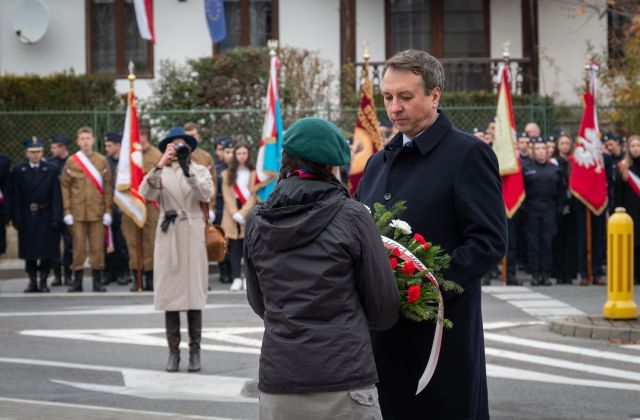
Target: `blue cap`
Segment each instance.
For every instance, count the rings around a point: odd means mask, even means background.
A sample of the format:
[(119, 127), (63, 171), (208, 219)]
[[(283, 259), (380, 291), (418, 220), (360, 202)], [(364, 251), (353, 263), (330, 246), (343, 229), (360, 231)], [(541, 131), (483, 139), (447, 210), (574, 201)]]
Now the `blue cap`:
[(42, 151), (43, 147), (44, 147), (44, 143), (42, 140), (38, 139), (35, 136), (30, 139), (23, 142), (24, 147), (29, 151)]
[(71, 143), (71, 139), (65, 135), (59, 134), (55, 134), (50, 136), (50, 140), (51, 144), (63, 144), (67, 146)]
[(518, 133), (518, 137), (521, 138), (529, 138), (529, 136), (527, 132), (523, 131), (523, 132)]
[(121, 143), (122, 141), (122, 133), (120, 132), (107, 132), (104, 137), (105, 142), (106, 141), (110, 141), (114, 143)]

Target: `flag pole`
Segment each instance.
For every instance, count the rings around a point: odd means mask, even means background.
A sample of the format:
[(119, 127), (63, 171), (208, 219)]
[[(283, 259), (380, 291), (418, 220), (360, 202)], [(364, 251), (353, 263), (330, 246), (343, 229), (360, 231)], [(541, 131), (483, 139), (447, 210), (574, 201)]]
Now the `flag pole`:
[[(588, 283), (591, 283), (593, 279), (592, 260), (592, 245), (591, 222), (591, 209), (585, 205), (586, 213), (586, 231), (587, 271), (587, 277)], [(585, 65), (585, 88), (588, 92), (590, 88), (590, 77), (589, 72), (591, 68), (590, 64), (587, 62)], [(594, 105), (595, 108), (595, 102)]]
[[(135, 282), (136, 281), (138, 293), (139, 292), (143, 291), (142, 282), (142, 268), (143, 270), (142, 261), (142, 229), (135, 224), (136, 234), (136, 255), (138, 263)], [(128, 104), (130, 107), (134, 90), (134, 82), (136, 78), (135, 73), (134, 75), (135, 66), (133, 62), (129, 61), (128, 67), (129, 71), (128, 79), (130, 83), (130, 89), (128, 99)], [(126, 127), (127, 131), (131, 128)]]
[[(504, 287), (507, 283), (507, 255), (504, 255), (501, 262), (501, 282)], [(504, 65), (507, 66), (507, 70), (508, 70), (510, 55), (509, 49), (510, 45), (510, 41), (505, 41), (503, 44), (503, 55)], [(509, 83), (509, 79), (504, 82)], [(508, 246), (507, 248), (507, 253), (508, 255)]]

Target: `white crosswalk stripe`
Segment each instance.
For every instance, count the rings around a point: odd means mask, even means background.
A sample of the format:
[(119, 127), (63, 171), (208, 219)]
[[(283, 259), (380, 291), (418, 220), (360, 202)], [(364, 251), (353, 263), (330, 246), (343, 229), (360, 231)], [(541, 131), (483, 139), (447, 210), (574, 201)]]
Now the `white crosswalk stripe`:
[(508, 287), (498, 286), (486, 286), (481, 289), (486, 293), (494, 297), (510, 304), (533, 316), (544, 319), (558, 316), (585, 315), (585, 313), (563, 302), (523, 286), (512, 286)]

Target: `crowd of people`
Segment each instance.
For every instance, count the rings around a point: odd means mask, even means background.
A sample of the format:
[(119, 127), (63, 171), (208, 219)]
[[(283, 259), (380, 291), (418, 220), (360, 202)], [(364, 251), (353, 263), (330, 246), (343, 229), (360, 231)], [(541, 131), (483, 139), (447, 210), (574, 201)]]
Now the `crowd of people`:
[[(570, 159), (575, 147), (575, 138), (565, 132), (543, 137), (538, 123), (530, 122), (518, 136), (517, 147), (522, 165), (526, 196), (522, 205), (508, 221), (507, 285), (520, 285), (523, 281), (516, 276), (518, 265), (532, 275), (531, 285), (552, 285), (551, 279), (555, 277), (557, 284), (572, 284), (576, 277), (580, 285), (586, 286), (591, 284), (602, 285), (607, 284), (604, 269), (606, 262), (606, 225), (608, 217), (614, 212), (616, 207), (624, 207), (634, 221), (634, 261), (640, 261), (640, 198), (628, 182), (629, 171), (640, 175), (640, 136), (632, 135), (627, 138), (611, 133), (603, 134), (603, 157), (608, 189), (608, 207), (600, 216), (592, 213), (591, 222), (592, 265), (590, 278), (587, 266), (587, 207), (569, 191)], [(494, 142), (495, 122), (491, 121), (485, 130), (477, 128), (472, 131), (480, 139), (490, 145)], [(497, 268), (484, 275), (484, 284), (490, 284), (491, 279), (500, 276)], [(634, 272), (635, 283), (640, 282), (639, 265), (636, 262)]]
[[(115, 181), (123, 133), (109, 132), (103, 135), (104, 154), (95, 150), (95, 134), (90, 126), (77, 129), (75, 141), (80, 153), (71, 153), (72, 139), (65, 135), (51, 135), (48, 140), (51, 156), (44, 157), (45, 141), (34, 137), (24, 143), (26, 160), (13, 166), (7, 156), (0, 156), (0, 255), (6, 252), (6, 228), (10, 223), (18, 232), (19, 258), (25, 260), (25, 269), (29, 278), (25, 293), (49, 292), (51, 287), (68, 286), (68, 292), (82, 292), (85, 260), (90, 264), (93, 292), (105, 292), (107, 284), (131, 285), (130, 291), (154, 291), (154, 247), (161, 209), (156, 200), (146, 200), (146, 221), (140, 230), (132, 219), (114, 203)], [(250, 182), (256, 178), (248, 147), (225, 137), (215, 138), (215, 155), (211, 156), (203, 147), (195, 148), (190, 158), (194, 162), (208, 169), (215, 186), (209, 201), (208, 221), (222, 226), (229, 241), (229, 251), (224, 261), (219, 263), (220, 281), (231, 286), (231, 290), (240, 291), (246, 287), (240, 267), (242, 253), (245, 218), (256, 203), (256, 191), (261, 187)], [(145, 175), (157, 167), (164, 154), (150, 142), (151, 128), (143, 123), (139, 129), (143, 171)], [(184, 134), (202, 142), (199, 127), (192, 121), (183, 126)], [(53, 282), (47, 282), (52, 271)], [(136, 239), (140, 232), (142, 241)]]

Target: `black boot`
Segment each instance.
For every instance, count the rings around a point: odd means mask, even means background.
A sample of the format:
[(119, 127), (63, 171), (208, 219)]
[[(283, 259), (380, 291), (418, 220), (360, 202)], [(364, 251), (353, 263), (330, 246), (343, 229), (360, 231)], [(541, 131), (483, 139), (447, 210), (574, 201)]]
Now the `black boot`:
[(63, 285), (70, 285), (72, 281), (72, 272), (70, 268), (71, 267), (65, 266), (64, 269)]
[(507, 279), (506, 284), (509, 285), (522, 285), (522, 281), (517, 278), (515, 274), (511, 273), (507, 273)]
[(144, 274), (144, 290), (147, 291), (152, 291), (154, 290), (153, 283), (153, 271), (145, 271)]
[(179, 370), (180, 354), (179, 346), (180, 344), (180, 316), (178, 311), (165, 311), (165, 324), (166, 334), (169, 350), (169, 356), (165, 371), (171, 372), (175, 372)]
[(24, 293), (35, 293), (39, 292), (39, 291), (37, 283), (37, 270), (29, 270), (28, 273), (29, 278), (29, 282), (28, 286), (24, 291)]
[(552, 284), (551, 280), (549, 278), (549, 273), (547, 272), (542, 272), (541, 275), (541, 279), (540, 281), (541, 285), (546, 286), (551, 286)]
[(92, 274), (93, 292), (106, 292), (106, 290), (103, 286), (102, 281), (102, 271), (100, 270), (92, 269)]
[(118, 277), (117, 282), (118, 285), (126, 285), (131, 282), (130, 274), (128, 270), (123, 270)]
[(54, 280), (51, 284), (52, 288), (54, 286), (61, 286), (62, 284), (62, 268), (60, 264), (58, 263), (54, 263), (52, 268), (54, 276)]
[(200, 348), (202, 325), (202, 311), (198, 310), (189, 310), (187, 312), (189, 339), (189, 350), (190, 348), (188, 371), (191, 372), (196, 372), (201, 370), (200, 355)]
[[(130, 291), (135, 292), (139, 290), (138, 287), (138, 272), (137, 270), (133, 270), (132, 273), (133, 274), (132, 283), (130, 290)], [(144, 283), (144, 278), (143, 280), (143, 285)]]
[(40, 272), (40, 276), (39, 289), (42, 292), (47, 293), (51, 292), (47, 285), (47, 280), (49, 273), (49, 269), (42, 269)]
[(231, 276), (230, 271), (228, 267), (227, 261), (224, 260), (218, 263), (219, 273), (219, 282), (225, 284), (230, 283), (231, 281)]
[(541, 276), (540, 272), (536, 271), (534, 271), (532, 275), (532, 279), (531, 284), (533, 286), (538, 286), (542, 284)]
[(83, 275), (84, 273), (82, 269), (81, 270), (77, 270), (73, 272), (73, 281), (68, 290), (68, 292), (82, 292), (83, 290)]

